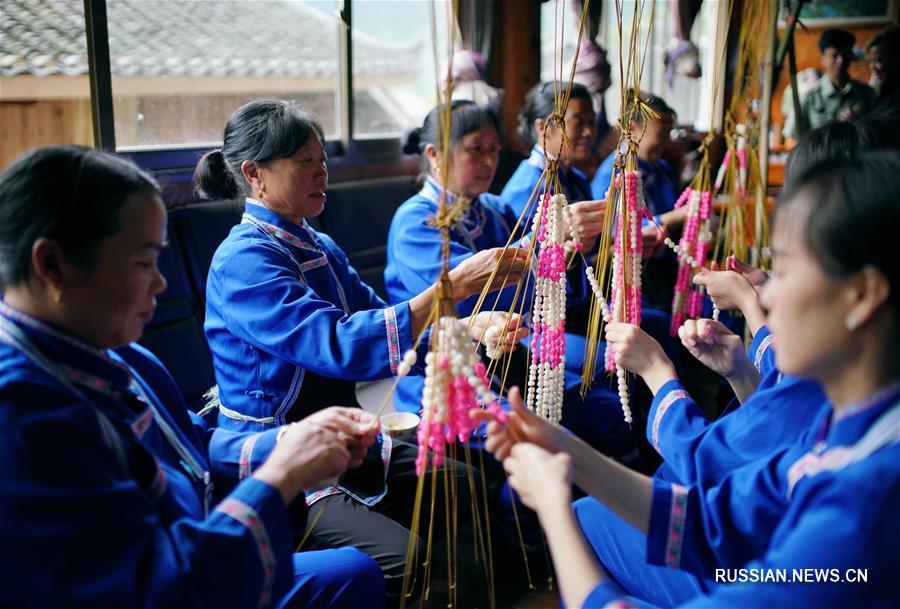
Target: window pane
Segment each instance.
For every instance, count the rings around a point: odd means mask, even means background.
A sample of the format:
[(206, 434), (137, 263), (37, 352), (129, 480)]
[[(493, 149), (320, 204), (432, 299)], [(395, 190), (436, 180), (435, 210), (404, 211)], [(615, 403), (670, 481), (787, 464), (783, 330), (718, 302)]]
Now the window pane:
[[(576, 15), (573, 4), (567, 0), (550, 0), (541, 4), (541, 81), (546, 82), (560, 77), (560, 52), (562, 56), (562, 75), (561, 80), (568, 80), (575, 51), (580, 17), (580, 12)], [(608, 5), (604, 5), (606, 11)]]
[(83, 0), (71, 0), (49, 3), (38, 0), (3, 0), (0, 4), (0, 123), (2, 130), (0, 141), (0, 169), (4, 168), (17, 156), (32, 147), (61, 144), (93, 145), (91, 106), (83, 6)]
[[(421, 125), (425, 115), (436, 103), (435, 74), (430, 0), (354, 0), (352, 8), (354, 135), (396, 134), (410, 128)], [(434, 4), (436, 16), (439, 70), (443, 70), (447, 49), (447, 11), (450, 5), (449, 0), (436, 0)]]
[(339, 68), (338, 31), (334, 0), (107, 0), (117, 147), (200, 144), (221, 141), (224, 124), (235, 109), (251, 99), (274, 98), (294, 100), (320, 120), (327, 136), (338, 133), (336, 96)]

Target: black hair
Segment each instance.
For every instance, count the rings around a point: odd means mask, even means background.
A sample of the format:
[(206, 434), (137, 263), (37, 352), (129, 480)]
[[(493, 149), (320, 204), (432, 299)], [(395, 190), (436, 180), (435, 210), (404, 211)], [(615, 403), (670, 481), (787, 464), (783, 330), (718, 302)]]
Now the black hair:
[(796, 147), (791, 151), (785, 166), (785, 182), (788, 183), (807, 172), (810, 168), (824, 161), (853, 159), (865, 151), (897, 149), (898, 145), (894, 126), (888, 122), (871, 119), (863, 119), (852, 122), (846, 121), (828, 123), (808, 132), (801, 137)]
[(300, 109), (292, 102), (276, 100), (256, 100), (243, 105), (232, 114), (225, 127), (222, 148), (207, 153), (200, 159), (194, 173), (194, 181), (198, 194), (206, 198), (235, 199), (247, 192), (246, 182), (241, 172), (241, 164), (245, 161), (251, 161), (262, 166), (275, 159), (290, 157), (306, 144), (311, 135), (315, 135), (324, 146), (324, 136), (321, 126), (308, 114)]
[[(562, 95), (566, 92), (567, 83), (556, 81), (548, 81), (537, 85), (528, 92), (518, 117), (519, 124), (516, 135), (530, 148), (537, 143), (534, 131), (534, 122), (538, 119), (545, 119), (555, 111), (555, 91), (559, 91)], [(591, 94), (585, 86), (579, 83), (573, 83), (569, 95), (569, 99), (582, 99), (593, 104)]]
[[(450, 103), (451, 118), (450, 123), (450, 144), (452, 148), (464, 137), (489, 125), (500, 131), (496, 116), (492, 110), (468, 100), (455, 100)], [(431, 110), (426, 116), (421, 127), (414, 129), (408, 133), (402, 151), (407, 154), (422, 154), (429, 143), (439, 149), (443, 143), (440, 133), (440, 118), (446, 110), (446, 104), (440, 104)], [(428, 172), (428, 164), (423, 154), (423, 172)]]
[(819, 38), (818, 45), (821, 53), (824, 53), (827, 48), (834, 48), (845, 51), (851, 49), (855, 43), (855, 35), (845, 29), (833, 28), (824, 31)]
[(107, 152), (82, 146), (55, 146), (34, 149), (17, 158), (0, 177), (0, 293), (8, 286), (17, 285), (28, 279), (33, 270), (31, 259), (32, 246), (39, 238), (50, 238), (57, 242), (68, 260), (89, 270), (95, 264), (101, 242), (117, 233), (121, 227), (119, 213), (130, 195), (141, 192), (159, 193), (159, 188), (154, 179), (130, 162)]
[[(846, 277), (868, 266), (877, 268), (888, 280), (890, 287), (890, 300), (896, 313), (900, 314), (900, 258), (897, 254), (894, 236), (900, 234), (900, 166), (900, 152), (892, 150), (860, 154), (856, 159), (830, 159), (814, 165), (788, 185), (776, 212), (780, 217), (790, 212), (801, 213), (805, 244), (828, 275), (838, 278)], [(806, 208), (796, 209), (804, 200)]]

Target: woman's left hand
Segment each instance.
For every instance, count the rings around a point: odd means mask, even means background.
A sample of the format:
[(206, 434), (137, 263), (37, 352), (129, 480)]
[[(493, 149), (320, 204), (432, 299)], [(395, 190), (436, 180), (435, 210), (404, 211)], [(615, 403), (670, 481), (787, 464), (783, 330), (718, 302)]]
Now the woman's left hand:
[(607, 324), (605, 332), (606, 340), (614, 350), (616, 364), (641, 376), (654, 394), (667, 381), (676, 378), (674, 367), (659, 344), (636, 325), (614, 322)]
[(523, 325), (524, 318), (519, 314), (514, 313), (510, 315), (505, 312), (483, 311), (463, 320), (468, 324), (470, 334), (473, 339), (480, 342), (485, 338), (489, 328), (496, 327), (500, 328), (500, 334), (496, 345), (485, 345), (493, 349), (501, 349), (505, 352), (511, 351), (521, 339), (529, 335), (529, 329)]
[(575, 203), (570, 203), (567, 207), (571, 224), (582, 244), (584, 251), (592, 249), (597, 237), (603, 230), (607, 205), (607, 200), (589, 200)]
[(567, 453), (561, 452), (553, 454), (535, 444), (523, 442), (513, 446), (508, 457), (503, 460), (503, 466), (507, 473), (510, 485), (520, 496), (525, 505), (538, 513), (551, 501), (568, 505), (571, 501), (571, 488), (573, 473), (571, 458)]

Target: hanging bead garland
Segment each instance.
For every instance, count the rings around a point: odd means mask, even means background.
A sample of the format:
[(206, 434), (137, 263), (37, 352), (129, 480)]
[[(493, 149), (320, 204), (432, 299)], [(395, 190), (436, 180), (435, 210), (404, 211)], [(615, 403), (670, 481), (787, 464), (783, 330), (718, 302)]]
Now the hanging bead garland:
[(529, 370), (526, 403), (527, 407), (549, 421), (557, 424), (561, 420), (564, 380), (565, 346), (566, 274), (565, 240), (572, 232), (568, 222), (569, 215), (565, 210), (567, 202), (564, 195), (544, 193), (539, 211), (534, 217), (532, 230), (538, 241), (538, 266), (535, 276), (535, 293), (532, 318), (531, 360)]
[(686, 216), (681, 238), (678, 244), (667, 236), (664, 242), (677, 256), (679, 264), (672, 305), (671, 335), (676, 337), (678, 329), (686, 319), (698, 317), (701, 313), (703, 295), (701, 289), (694, 289), (691, 283), (692, 271), (705, 264), (709, 245), (712, 239), (709, 229), (709, 220), (711, 204), (711, 192), (703, 192), (687, 187), (676, 203), (675, 208), (687, 205)]
[(438, 351), (431, 351), (426, 355), (425, 384), (422, 397), (423, 403), (422, 419), (417, 433), (418, 453), (416, 460), (416, 471), (420, 477), (428, 469), (430, 452), (432, 466), (441, 467), (445, 454), (446, 444), (456, 441), (465, 441), (477, 424), (469, 414), (472, 408), (484, 407), (499, 417), (498, 410), (502, 410), (496, 395), (490, 390), (486, 369), (477, 354), (466, 323), (456, 318), (447, 316), (440, 318), (437, 327), (437, 339)]

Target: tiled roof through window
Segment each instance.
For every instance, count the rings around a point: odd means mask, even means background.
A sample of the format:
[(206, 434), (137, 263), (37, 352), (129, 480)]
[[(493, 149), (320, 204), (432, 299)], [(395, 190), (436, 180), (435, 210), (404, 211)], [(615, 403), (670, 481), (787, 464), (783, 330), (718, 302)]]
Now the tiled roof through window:
[[(336, 75), (339, 68), (335, 18), (298, 0), (107, 0), (112, 75), (118, 77), (170, 76), (219, 77), (327, 77)], [(0, 4), (0, 76), (7, 78), (22, 75), (42, 76), (61, 75), (77, 77), (88, 73), (83, 6), (83, 0), (3, 0)], [(415, 73), (418, 65), (418, 45), (386, 43), (354, 32), (354, 66), (357, 74), (368, 76), (410, 75)]]

